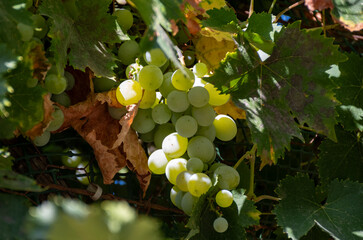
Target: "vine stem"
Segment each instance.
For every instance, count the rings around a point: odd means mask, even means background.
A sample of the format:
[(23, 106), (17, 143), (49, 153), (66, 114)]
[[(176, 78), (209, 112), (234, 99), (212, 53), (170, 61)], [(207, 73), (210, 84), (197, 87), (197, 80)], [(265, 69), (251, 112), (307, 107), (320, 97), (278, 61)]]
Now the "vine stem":
[(249, 157), (253, 154), (254, 156), (256, 149), (257, 151), (257, 144), (254, 144), (250, 151), (247, 151), (237, 162), (234, 166), (235, 169), (237, 169), (240, 164), (241, 164), (244, 159), (249, 158), (251, 158)]
[(271, 14), (275, 4), (276, 4), (277, 0), (273, 0), (273, 1), (268, 12), (270, 14)]
[(252, 200), (255, 196), (254, 191), (254, 179), (255, 163), (255, 155), (254, 153), (251, 157), (250, 162), (250, 179), (249, 190), (247, 194), (247, 196), (251, 198)]
[(287, 8), (285, 9), (277, 15), (274, 21), (275, 24), (281, 16), (286, 12), (300, 5), (306, 1), (304, 0), (300, 0), (300, 1), (293, 4)]
[(322, 25), (323, 29), (324, 37), (326, 37), (326, 24), (325, 13), (325, 9), (322, 10), (323, 25), (323, 27)]
[(269, 200), (279, 201), (282, 199), (280, 198), (275, 197), (268, 195), (262, 195), (260, 196), (259, 196), (254, 199), (253, 199), (256, 203), (262, 200), (268, 199)]
[(254, 10), (254, 0), (251, 0), (250, 5), (248, 18), (250, 18)]

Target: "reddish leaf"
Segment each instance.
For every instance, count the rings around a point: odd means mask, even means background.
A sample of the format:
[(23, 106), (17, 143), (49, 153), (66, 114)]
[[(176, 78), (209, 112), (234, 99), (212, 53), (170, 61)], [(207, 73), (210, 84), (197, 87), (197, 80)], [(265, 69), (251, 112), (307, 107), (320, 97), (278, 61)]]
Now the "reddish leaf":
[(40, 45), (37, 45), (30, 51), (29, 56), (30, 57), (32, 61), (33, 77), (39, 80), (43, 80), (45, 77), (49, 67), (50, 67), (50, 65), (47, 58), (45, 57), (45, 53), (43, 50), (43, 46), (39, 44)]
[(331, 0), (305, 0), (305, 4), (308, 8), (311, 11), (318, 10), (320, 11), (324, 9), (329, 8), (333, 9), (334, 7), (334, 6)]

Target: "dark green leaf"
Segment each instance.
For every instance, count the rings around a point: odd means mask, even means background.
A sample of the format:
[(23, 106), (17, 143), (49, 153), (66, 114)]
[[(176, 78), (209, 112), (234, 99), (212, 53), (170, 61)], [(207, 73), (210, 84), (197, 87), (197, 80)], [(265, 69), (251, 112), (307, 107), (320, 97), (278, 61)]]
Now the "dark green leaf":
[(362, 24), (363, 20), (363, 5), (361, 0), (354, 1), (338, 0), (332, 0), (334, 7), (332, 10), (332, 15), (337, 19), (343, 23), (352, 31), (358, 31), (362, 29), (363, 28)]
[(319, 146), (320, 152), (318, 161), (319, 171), (319, 175), (323, 181), (328, 182), (336, 178), (341, 179), (349, 179), (353, 181), (358, 181), (363, 182), (363, 157), (363, 138), (356, 135), (358, 133), (344, 131), (341, 127), (336, 127), (336, 130), (338, 142), (336, 143), (330, 140), (326, 140)]
[(240, 227), (248, 227), (252, 225), (258, 225), (260, 217), (259, 218), (260, 213), (256, 208), (253, 201), (249, 200), (247, 200), (247, 196), (245, 195), (244, 194), (245, 190), (243, 189), (237, 189), (232, 191), (234, 200), (234, 202), (237, 208), (237, 212), (235, 212), (234, 206), (232, 205), (231, 207), (227, 208), (226, 207), (226, 211), (232, 211), (238, 214), (237, 215), (238, 223)]
[(0, 188), (4, 188), (21, 191), (31, 191), (36, 192), (45, 191), (41, 187), (37, 185), (35, 180), (33, 179), (17, 173), (11, 170), (8, 170), (0, 169)]
[(1, 169), (6, 170), (11, 170), (12, 168), (14, 158), (9, 153), (7, 148), (0, 148), (0, 171)]
[(333, 237), (337, 239), (360, 239), (352, 232), (360, 231), (363, 224), (363, 185), (355, 182), (346, 181), (342, 182), (335, 180), (331, 183), (328, 189), (328, 197), (324, 205), (317, 201), (315, 194), (315, 188), (313, 180), (310, 180), (307, 175), (299, 175), (295, 177), (290, 176), (283, 180), (276, 191), (282, 199), (276, 207), (274, 211), (277, 219), (278, 225), (282, 227), (291, 239), (299, 239), (309, 231), (315, 224), (327, 232)]
[(209, 27), (217, 30), (236, 33), (238, 30), (238, 20), (233, 10), (234, 9), (226, 8), (221, 8), (219, 9), (213, 9), (206, 11), (209, 16), (209, 18), (207, 19), (202, 21), (202, 25), (205, 27)]

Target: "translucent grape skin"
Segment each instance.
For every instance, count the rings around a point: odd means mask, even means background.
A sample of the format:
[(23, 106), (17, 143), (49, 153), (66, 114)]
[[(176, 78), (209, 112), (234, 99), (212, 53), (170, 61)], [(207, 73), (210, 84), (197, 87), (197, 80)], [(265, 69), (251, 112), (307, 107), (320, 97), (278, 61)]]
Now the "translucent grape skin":
[(197, 63), (193, 66), (193, 72), (196, 76), (200, 78), (204, 76), (208, 73), (208, 68), (206, 64), (201, 62)]
[(124, 116), (127, 112), (127, 111), (126, 107), (119, 108), (113, 107), (108, 106), (108, 111), (111, 117), (117, 120), (120, 120), (122, 116)]
[(141, 86), (138, 81), (132, 80), (127, 80), (125, 81), (124, 81), (117, 87), (116, 92), (116, 97), (118, 102), (123, 105), (126, 106), (137, 103), (141, 100), (142, 96), (142, 90)]
[(181, 156), (186, 152), (188, 145), (188, 139), (179, 135), (179, 134), (175, 132), (176, 133), (172, 133), (165, 137), (162, 143), (162, 148), (165, 154), (170, 157), (173, 158), (177, 158)]
[(175, 128), (178, 133), (182, 136), (188, 138), (192, 137), (196, 133), (198, 128), (198, 124), (196, 120), (192, 117), (188, 115), (183, 115), (185, 116), (182, 116), (176, 121)]
[(165, 137), (174, 132), (175, 132), (175, 128), (173, 124), (169, 123), (164, 123), (166, 124), (159, 125), (156, 130), (154, 136), (154, 143), (157, 149), (158, 148), (162, 148), (162, 143)]
[(174, 112), (183, 112), (187, 110), (190, 104), (188, 100), (187, 93), (183, 91), (173, 90), (175, 91), (170, 92), (167, 98), (167, 104), (170, 110)]
[(121, 44), (121, 45), (119, 48), (118, 53), (118, 57), (122, 64), (127, 65), (132, 64), (135, 60), (135, 59), (141, 51), (139, 45), (136, 41), (132, 40), (128, 40)]
[(154, 104), (156, 100), (156, 92), (153, 90), (144, 90), (143, 94), (139, 107), (140, 108), (144, 109), (151, 108)]
[(196, 135), (198, 136), (202, 136), (207, 137), (212, 143), (215, 139), (216, 135), (216, 130), (213, 124), (212, 124), (208, 126), (201, 126), (199, 127), (197, 132)]
[(184, 171), (180, 173), (179, 173), (176, 179), (176, 187), (177, 185), (179, 189), (186, 192), (188, 191), (188, 184), (189, 178), (195, 173), (188, 171)]
[(213, 143), (207, 138), (203, 136), (194, 136), (189, 142), (187, 150), (189, 158), (190, 157), (196, 157), (202, 160), (203, 162), (208, 163), (213, 157), (215, 152)]
[(125, 9), (119, 9), (114, 12), (113, 15), (117, 17), (117, 21), (123, 31), (126, 31), (130, 29), (133, 24), (133, 16), (131, 12), (129, 10)]
[(204, 87), (198, 86), (191, 88), (188, 93), (188, 99), (191, 105), (198, 108), (198, 107), (202, 107), (208, 104), (209, 100), (209, 94), (207, 90)]
[[(93, 80), (94, 88), (95, 92), (103, 92), (111, 90), (112, 88), (117, 87), (120, 83), (112, 79), (103, 77), (101, 78), (94, 78)], [(67, 87), (68, 89), (68, 86)]]
[[(193, 72), (186, 68), (182, 69), (178, 69), (175, 71), (174, 72), (171, 78), (172, 85), (178, 90), (185, 91), (187, 91), (193, 86), (195, 78)], [(183, 71), (184, 69), (184, 73)]]
[(212, 185), (211, 178), (210, 180), (209, 176), (203, 173), (195, 173), (189, 178), (188, 185), (188, 189), (190, 193), (191, 194), (196, 197), (200, 197), (201, 195), (206, 193)]
[(183, 196), (181, 202), (181, 208), (184, 212), (185, 213), (190, 216), (192, 213), (192, 211), (196, 202), (198, 198), (194, 196), (188, 192), (186, 192)]
[(222, 189), (224, 189), (231, 190), (237, 187), (240, 181), (240, 176), (236, 169), (235, 169), (232, 167), (226, 165), (222, 165), (218, 167), (217, 167), (214, 172), (214, 176), (215, 180), (218, 176), (218, 186)]
[(232, 193), (229, 190), (223, 189), (216, 194), (216, 203), (221, 207), (226, 208), (232, 205), (233, 201), (233, 197)]
[(204, 167), (204, 165), (203, 161), (198, 158), (194, 157), (190, 158), (187, 162), (187, 164), (186, 166), (188, 171), (194, 172), (195, 173), (202, 172)]
[(178, 90), (172, 85), (171, 81), (171, 77), (173, 73), (172, 72), (168, 72), (163, 75), (163, 82), (161, 86), (159, 88), (160, 93), (161, 93), (164, 98), (167, 98), (170, 92), (174, 91), (172, 90)]
[(17, 26), (17, 28), (21, 36), (22, 41), (27, 42), (28, 40), (29, 42), (31, 38), (32, 39), (34, 31), (33, 32), (33, 27), (25, 24), (23, 23), (18, 23)]
[(183, 158), (177, 158), (170, 160), (166, 166), (165, 170), (165, 174), (169, 182), (173, 184), (174, 185), (176, 185), (176, 181), (177, 177), (181, 172), (186, 171), (186, 166), (187, 160)]
[(67, 82), (65, 78), (61, 76), (58, 77), (56, 74), (47, 74), (44, 84), (45, 84), (45, 87), (50, 93), (55, 94), (59, 94), (65, 91), (65, 90), (67, 86)]
[(170, 191), (170, 198), (173, 204), (176, 206), (176, 200), (175, 202), (177, 194), (177, 193), (181, 191), (177, 186), (173, 186)]
[(163, 80), (163, 74), (159, 67), (158, 67), (154, 65), (147, 65), (140, 70), (138, 77), (138, 81), (139, 81), (141, 86), (146, 90), (155, 90), (159, 88), (162, 84)]
[(51, 135), (49, 131), (44, 131), (42, 135), (35, 137), (33, 141), (34, 145), (35, 145), (39, 147), (44, 146), (48, 143), (50, 139), (50, 135)]
[(158, 124), (162, 124), (167, 123), (170, 119), (172, 114), (170, 110), (166, 104), (161, 103), (161, 104), (156, 105), (152, 110), (152, 119)]
[(222, 217), (219, 217), (215, 219), (213, 223), (213, 227), (216, 232), (221, 233), (225, 232), (228, 228), (228, 221), (226, 219)]
[(186, 50), (186, 52), (185, 50), (183, 54), (184, 56), (184, 61), (186, 66), (189, 67), (193, 65), (195, 61), (195, 53), (194, 51)]
[(44, 18), (40, 15), (35, 14), (37, 15), (32, 15), (31, 17), (33, 21), (33, 25), (35, 26), (34, 36), (40, 39), (42, 39), (46, 34), (48, 30), (48, 27)]
[(215, 118), (215, 113), (214, 109), (210, 105), (206, 105), (206, 106), (198, 108), (194, 107), (192, 109), (192, 115), (197, 121), (200, 126), (208, 126), (212, 124)]
[(221, 140), (224, 141), (229, 141), (233, 139), (236, 136), (237, 132), (237, 127), (235, 121), (230, 117), (226, 115), (221, 114), (216, 116), (214, 121), (213, 124), (216, 130), (216, 137)]
[(59, 107), (55, 106), (54, 108), (54, 112), (52, 114), (52, 118), (53, 118), (48, 127), (47, 126), (47, 131), (54, 131), (60, 128), (62, 125), (64, 121), (64, 115), (62, 111)]
[(170, 159), (165, 154), (161, 149), (158, 149), (151, 154), (148, 159), (148, 166), (151, 172), (155, 174), (164, 174), (165, 172), (166, 167)]
[(75, 168), (76, 167), (80, 164), (82, 160), (82, 156), (78, 155), (81, 153), (78, 149), (71, 149), (69, 150), (72, 155), (73, 156), (63, 155), (62, 158), (62, 163), (66, 166)]
[(51, 98), (51, 100), (57, 103), (58, 103), (63, 106), (68, 107), (71, 105), (71, 100), (67, 94), (68, 93), (63, 92), (60, 94), (53, 94)]
[(146, 133), (150, 131), (155, 127), (155, 123), (152, 119), (151, 113), (152, 115), (152, 109), (138, 109), (138, 111), (135, 117), (131, 126), (134, 130), (140, 133)]
[(159, 48), (155, 48), (145, 52), (143, 56), (146, 63), (160, 67), (162, 67), (167, 61), (167, 59), (165, 55), (161, 49)]

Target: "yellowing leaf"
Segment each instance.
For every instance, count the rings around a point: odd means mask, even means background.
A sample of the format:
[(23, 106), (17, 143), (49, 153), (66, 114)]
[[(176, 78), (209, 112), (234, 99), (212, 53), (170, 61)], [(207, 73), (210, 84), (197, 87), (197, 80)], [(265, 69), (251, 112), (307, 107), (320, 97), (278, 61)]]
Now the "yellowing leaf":
[(246, 114), (244, 110), (238, 107), (234, 104), (232, 100), (229, 100), (226, 104), (219, 106), (218, 106), (214, 108), (217, 113), (220, 114), (225, 114), (230, 116), (234, 119), (246, 119)]
[(205, 0), (201, 2), (200, 5), (205, 11), (215, 8), (219, 9), (225, 6), (226, 6), (226, 4), (224, 0), (219, 0), (207, 1)]

